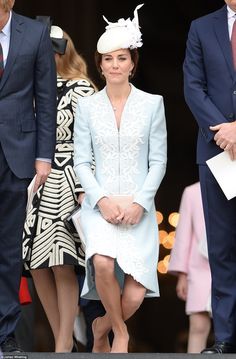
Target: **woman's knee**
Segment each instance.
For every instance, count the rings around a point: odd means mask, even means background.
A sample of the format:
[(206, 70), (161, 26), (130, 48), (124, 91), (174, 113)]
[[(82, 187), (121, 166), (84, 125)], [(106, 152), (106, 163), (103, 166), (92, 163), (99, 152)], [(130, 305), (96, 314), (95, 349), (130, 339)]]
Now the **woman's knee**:
[(190, 332), (194, 334), (203, 334), (207, 332), (209, 332), (211, 324), (209, 315), (206, 313), (198, 313), (190, 315)]
[(103, 256), (97, 254), (93, 256), (93, 263), (95, 270), (96, 275), (103, 276), (103, 278), (114, 273), (114, 259), (107, 256)]
[(138, 310), (143, 301), (143, 296), (138, 296), (133, 295), (132, 297), (122, 297), (122, 308), (124, 313), (129, 312), (134, 312)]

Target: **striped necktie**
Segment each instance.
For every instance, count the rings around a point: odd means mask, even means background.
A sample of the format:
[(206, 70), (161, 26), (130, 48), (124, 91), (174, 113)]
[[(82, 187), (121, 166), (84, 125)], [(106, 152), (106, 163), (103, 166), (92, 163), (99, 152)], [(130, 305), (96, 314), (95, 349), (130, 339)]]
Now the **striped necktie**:
[(234, 69), (236, 70), (236, 20), (235, 20), (233, 25), (231, 39), (232, 54), (233, 58)]
[(0, 42), (0, 80), (1, 80), (4, 70), (3, 54), (2, 46)]

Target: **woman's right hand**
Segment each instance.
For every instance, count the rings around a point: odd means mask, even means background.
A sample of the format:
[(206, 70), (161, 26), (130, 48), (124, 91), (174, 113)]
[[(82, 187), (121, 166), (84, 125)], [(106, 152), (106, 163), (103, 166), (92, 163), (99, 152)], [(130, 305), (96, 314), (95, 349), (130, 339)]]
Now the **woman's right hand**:
[(176, 287), (176, 292), (179, 299), (186, 301), (187, 297), (188, 286), (187, 279), (187, 274), (185, 273), (179, 273), (178, 278), (177, 284)]
[(97, 203), (97, 204), (102, 215), (104, 219), (108, 222), (113, 224), (117, 224), (121, 223), (123, 217), (122, 214), (123, 212), (117, 204), (107, 197), (102, 197)]
[(79, 205), (80, 204), (81, 205), (85, 197), (85, 193), (84, 192), (80, 192), (82, 193), (79, 193), (77, 201)]

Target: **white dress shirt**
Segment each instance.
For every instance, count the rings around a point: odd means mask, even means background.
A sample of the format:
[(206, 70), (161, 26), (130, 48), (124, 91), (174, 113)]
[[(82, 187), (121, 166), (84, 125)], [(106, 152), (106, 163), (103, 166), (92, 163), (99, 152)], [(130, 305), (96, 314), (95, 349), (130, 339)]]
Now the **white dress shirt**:
[(11, 24), (12, 12), (10, 12), (10, 15), (8, 20), (6, 24), (3, 28), (1, 32), (0, 33), (0, 42), (2, 46), (3, 51), (3, 55), (4, 67), (5, 67), (9, 50), (10, 42), (11, 28)]
[(235, 13), (229, 6), (227, 6), (228, 14), (228, 23), (229, 37), (231, 40), (233, 25), (236, 18)]

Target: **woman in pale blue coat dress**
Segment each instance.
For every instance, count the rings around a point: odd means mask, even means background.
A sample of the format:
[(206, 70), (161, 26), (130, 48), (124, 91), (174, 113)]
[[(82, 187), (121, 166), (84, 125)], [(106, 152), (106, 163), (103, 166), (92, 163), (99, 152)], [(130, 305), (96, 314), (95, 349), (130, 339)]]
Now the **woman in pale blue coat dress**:
[[(82, 203), (80, 221), (86, 244), (86, 278), (82, 293), (85, 298), (96, 299), (100, 298), (106, 310), (106, 315), (95, 320), (93, 324), (94, 340), (93, 352), (106, 352), (110, 351), (107, 335), (112, 327), (114, 335), (111, 352), (127, 352), (129, 336), (124, 321), (133, 315), (141, 304), (145, 296), (153, 297), (159, 295), (157, 275), (158, 247), (158, 233), (154, 197), (164, 175), (166, 167), (166, 127), (163, 100), (161, 96), (149, 94), (138, 89), (129, 83), (129, 78), (133, 76), (138, 60), (137, 47), (141, 46), (141, 41), (136, 8), (133, 22), (123, 19), (124, 25), (109, 24), (97, 44), (96, 63), (106, 82), (106, 87), (91, 97), (79, 100), (75, 125), (75, 171), (85, 191), (85, 197)], [(114, 194), (119, 201), (121, 194), (128, 200), (132, 195), (132, 199), (125, 209), (113, 199)], [(136, 31), (136, 37), (129, 38), (130, 23)], [(92, 154), (94, 154), (96, 166), (95, 175), (91, 169), (93, 159)]]

